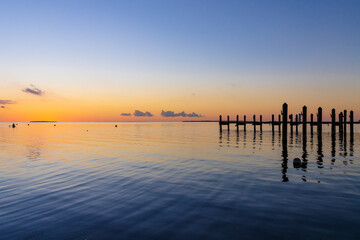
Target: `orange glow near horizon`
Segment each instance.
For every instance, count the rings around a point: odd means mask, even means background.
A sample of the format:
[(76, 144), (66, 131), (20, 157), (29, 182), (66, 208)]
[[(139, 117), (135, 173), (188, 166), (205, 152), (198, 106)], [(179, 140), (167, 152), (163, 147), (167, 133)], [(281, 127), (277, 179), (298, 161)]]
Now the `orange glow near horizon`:
[[(156, 92), (152, 94), (128, 95), (118, 96), (114, 94), (101, 93), (96, 95), (84, 93), (77, 96), (60, 97), (55, 95), (35, 96), (28, 96), (16, 100), (16, 104), (8, 104), (1, 110), (0, 121), (7, 122), (48, 121), (71, 122), (114, 121), (173, 121), (196, 120), (217, 120), (220, 114), (224, 116), (229, 115), (231, 119), (235, 119), (237, 113), (242, 120), (243, 115), (247, 115), (248, 119), (252, 119), (252, 115), (263, 115), (264, 121), (271, 119), (271, 115), (275, 113), (275, 119), (280, 114), (282, 103), (287, 102), (289, 106), (289, 114), (300, 113), (303, 105), (308, 106), (308, 114), (312, 113), (316, 116), (317, 109), (320, 105), (323, 109), (324, 120), (329, 120), (332, 107), (336, 109), (337, 113), (345, 109), (354, 111), (357, 120), (360, 110), (360, 102), (357, 97), (355, 90), (340, 92), (335, 89), (327, 89), (325, 96), (318, 95), (315, 89), (306, 90), (306, 95), (301, 95), (302, 90), (285, 91), (280, 88), (270, 89), (265, 86), (261, 88), (257, 87), (247, 88), (246, 92), (242, 88), (208, 87), (197, 91), (194, 95), (182, 90), (164, 93)], [(167, 111), (192, 113), (193, 112), (205, 116), (200, 118), (180, 117), (161, 117), (161, 110)], [(133, 117), (134, 110), (153, 113), (154, 117)], [(133, 116), (121, 116), (121, 113), (131, 113)], [(86, 96), (95, 96), (90, 99)]]

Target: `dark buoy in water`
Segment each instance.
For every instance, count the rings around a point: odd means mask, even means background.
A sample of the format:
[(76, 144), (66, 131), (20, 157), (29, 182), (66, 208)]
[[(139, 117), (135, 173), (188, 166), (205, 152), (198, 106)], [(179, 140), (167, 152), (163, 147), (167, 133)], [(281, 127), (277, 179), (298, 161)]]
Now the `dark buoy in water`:
[(29, 126), (31, 124), (26, 124)]
[(17, 127), (16, 126), (13, 122), (12, 127), (13, 128)]
[(302, 162), (301, 161), (299, 158), (294, 158), (293, 163), (294, 168), (300, 168)]
[(56, 126), (56, 124), (53, 125)]
[(114, 126), (117, 127), (117, 125)]

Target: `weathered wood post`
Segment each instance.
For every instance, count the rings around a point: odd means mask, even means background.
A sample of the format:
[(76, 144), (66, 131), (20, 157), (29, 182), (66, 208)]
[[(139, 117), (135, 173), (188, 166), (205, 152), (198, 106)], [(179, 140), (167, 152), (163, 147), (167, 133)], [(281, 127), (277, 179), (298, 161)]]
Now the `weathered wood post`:
[(244, 132), (246, 132), (246, 115), (244, 115)]
[(219, 123), (220, 131), (222, 131), (222, 115), (219, 115)]
[(262, 132), (262, 115), (260, 115), (260, 132)]
[(253, 115), (253, 120), (254, 132), (256, 132), (256, 121), (255, 123), (256, 119), (256, 115)]
[(297, 113), (295, 117), (296, 125), (296, 135), (298, 135), (298, 126), (299, 120), (298, 119), (298, 115)]
[(280, 135), (281, 132), (281, 116), (279, 113), (278, 118), (278, 129)]
[(354, 132), (353, 119), (353, 111), (350, 111), (350, 140), (353, 141)]
[(311, 129), (310, 127), (311, 131), (311, 135), (313, 135), (313, 123), (314, 125), (313, 120), (313, 114), (311, 114), (310, 117), (310, 123)]
[(339, 115), (339, 132), (342, 137), (343, 131), (343, 114), (342, 111)]
[(307, 107), (305, 106), (303, 106), (303, 112), (302, 110), (303, 120), (303, 127), (302, 125), (303, 136), (305, 135), (306, 137), (307, 129)]
[(334, 136), (336, 131), (335, 124), (336, 126), (335, 118), (336, 114), (335, 116), (335, 110), (333, 107), (331, 114), (331, 135)]
[(293, 134), (293, 114), (290, 114), (289, 119), (290, 117), (290, 130), (292, 136)]
[(344, 120), (343, 125), (344, 123), (344, 135), (346, 138), (347, 128), (347, 110), (344, 110)]
[(318, 109), (318, 113), (317, 115), (318, 119), (317, 128), (318, 134), (322, 134), (322, 109), (320, 106)]
[(239, 131), (239, 115), (237, 115), (236, 118), (236, 129), (238, 133)]
[(227, 129), (229, 132), (230, 128), (230, 122), (229, 115), (227, 115)]
[(285, 102), (283, 105), (282, 115), (283, 113), (282, 125), (283, 123), (282, 130), (282, 139), (285, 140), (287, 139), (287, 127), (288, 111), (288, 106)]
[(274, 114), (272, 114), (272, 132), (274, 135)]

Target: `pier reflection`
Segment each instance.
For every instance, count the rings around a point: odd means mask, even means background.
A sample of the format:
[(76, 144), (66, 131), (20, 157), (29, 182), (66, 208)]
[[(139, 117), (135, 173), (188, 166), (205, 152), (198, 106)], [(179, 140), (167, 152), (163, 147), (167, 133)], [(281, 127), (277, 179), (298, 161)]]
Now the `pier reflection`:
[(282, 169), (282, 181), (284, 182), (288, 182), (289, 180), (288, 176), (287, 178), (288, 161), (288, 151), (287, 140), (288, 139), (284, 138), (282, 140), (282, 165), (281, 163)]
[[(289, 182), (295, 172), (291, 169), (303, 171), (301, 178), (304, 181), (314, 181), (314, 177), (319, 178), (314, 168), (323, 169), (326, 167), (331, 170), (335, 169), (339, 170), (339, 165), (336, 167), (336, 160), (340, 160), (338, 164), (344, 165), (352, 164), (354, 155), (354, 137), (346, 138), (345, 134), (330, 134), (330, 132), (309, 134), (309, 136), (299, 133), (298, 134), (289, 132), (288, 137), (284, 137), (280, 135), (275, 134), (271, 131), (266, 131), (261, 132), (225, 131), (220, 133), (219, 138), (219, 147), (233, 147), (238, 148), (241, 155), (243, 150), (250, 151), (250, 154), (255, 154), (259, 150), (270, 151), (274, 153), (269, 155), (270, 158), (277, 154), (281, 160), (281, 182)], [(320, 174), (327, 173), (321, 169)], [(317, 179), (316, 182), (321, 183)], [(225, 137), (226, 142), (223, 141)], [(325, 163), (329, 160), (328, 164)]]

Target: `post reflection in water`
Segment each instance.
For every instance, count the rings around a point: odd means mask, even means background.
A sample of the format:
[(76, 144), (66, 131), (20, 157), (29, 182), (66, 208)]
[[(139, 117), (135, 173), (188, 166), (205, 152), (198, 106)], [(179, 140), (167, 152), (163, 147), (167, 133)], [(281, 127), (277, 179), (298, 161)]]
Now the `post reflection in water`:
[(222, 142), (222, 133), (223, 135), (222, 131), (219, 131), (219, 147), (223, 147)]
[(303, 153), (302, 154), (302, 162), (301, 166), (304, 171), (306, 171), (307, 165), (308, 160), (307, 159), (308, 155), (307, 148), (306, 136), (304, 139), (303, 137), (302, 149)]
[(354, 140), (352, 136), (350, 139), (350, 150), (349, 148), (350, 152), (350, 156), (353, 157), (354, 155)]
[(336, 160), (335, 155), (336, 157), (336, 138), (335, 134), (332, 134), (331, 139), (331, 154), (332, 160), (331, 158), (331, 163), (333, 166)]
[(239, 148), (239, 133), (237, 130), (236, 135), (236, 148)]
[(323, 157), (324, 157), (322, 149), (322, 134), (317, 134), (318, 141), (317, 146), (318, 147), (317, 150), (317, 164), (318, 168), (323, 168)]
[(288, 151), (287, 142), (287, 138), (283, 138), (282, 141), (282, 173), (282, 181), (284, 182), (288, 182), (289, 180), (287, 176), (288, 162)]
[[(308, 177), (315, 174), (313, 167), (309, 173), (309, 160), (316, 164), (314, 166), (319, 169), (324, 169), (324, 159), (328, 159), (324, 156), (324, 142), (323, 137), (325, 140), (325, 149), (327, 145), (328, 147), (325, 151), (329, 153), (329, 169), (334, 169), (335, 163), (339, 157), (344, 159), (340, 162), (344, 165), (353, 164), (354, 150), (354, 139), (351, 135), (349, 139), (349, 152), (347, 152), (347, 143), (345, 135), (340, 134), (336, 135), (325, 133), (320, 134), (316, 133), (310, 135), (309, 140), (306, 134), (299, 133), (298, 135), (289, 133), (288, 137), (286, 138), (276, 135), (272, 132), (253, 132), (250, 139), (247, 138), (246, 132), (236, 132), (236, 136), (231, 137), (232, 131), (228, 132), (220, 132), (219, 139), (219, 146), (224, 148), (223, 138), (222, 134), (226, 134), (226, 147), (230, 147), (232, 146), (239, 149), (251, 150), (254, 155), (256, 150), (262, 150), (262, 148), (267, 148), (276, 153), (276, 152), (280, 151), (281, 163), (281, 182), (287, 182), (291, 180), (293, 172), (289, 170), (289, 158), (292, 168), (303, 171), (302, 176), (299, 176), (304, 182), (309, 181), (315, 181), (314, 176)], [(236, 141), (236, 143), (232, 145), (230, 141)], [(316, 182), (320, 183), (319, 179), (316, 179)], [(319, 172), (322, 175), (326, 172)], [(246, 145), (250, 142), (251, 146)], [(301, 152), (301, 155), (296, 153)], [(243, 144), (240, 143), (242, 140)]]

